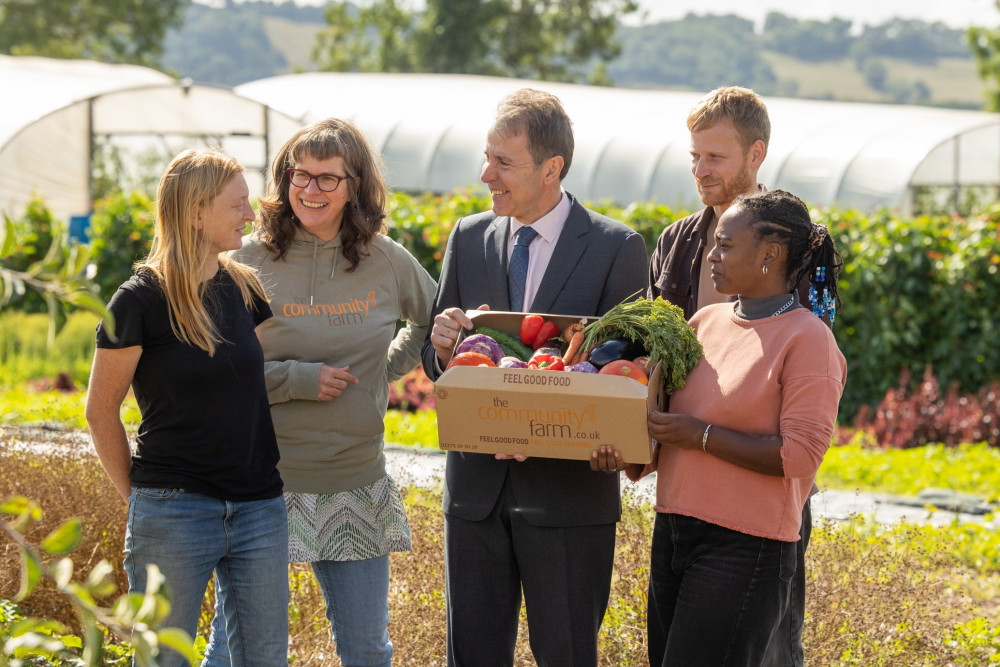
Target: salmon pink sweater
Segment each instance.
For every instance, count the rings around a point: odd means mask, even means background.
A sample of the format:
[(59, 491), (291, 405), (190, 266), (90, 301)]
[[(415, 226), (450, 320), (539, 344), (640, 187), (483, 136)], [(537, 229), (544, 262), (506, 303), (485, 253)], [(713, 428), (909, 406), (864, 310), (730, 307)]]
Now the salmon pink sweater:
[(657, 466), (657, 512), (688, 515), (744, 533), (787, 542), (798, 541), (802, 510), (831, 439), (846, 376), (846, 363), (829, 328), (807, 308), (797, 308), (777, 316), (749, 321), (735, 316), (733, 303), (720, 303), (700, 309), (690, 321), (704, 347), (704, 355), (689, 375), (684, 387), (670, 397), (669, 412), (692, 415), (709, 424), (750, 434), (781, 434), (784, 477), (765, 475), (738, 466), (697, 449), (683, 449), (673, 446), (657, 446), (658, 458), (647, 469)]

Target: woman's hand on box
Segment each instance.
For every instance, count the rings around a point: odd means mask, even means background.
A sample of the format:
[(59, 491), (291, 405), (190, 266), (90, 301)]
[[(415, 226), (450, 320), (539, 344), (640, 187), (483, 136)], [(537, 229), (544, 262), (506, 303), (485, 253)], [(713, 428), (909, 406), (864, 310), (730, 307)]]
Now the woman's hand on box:
[(689, 415), (651, 411), (647, 417), (647, 429), (651, 438), (663, 445), (670, 445), (685, 449), (700, 449), (706, 424), (700, 420)]
[(620, 452), (610, 445), (602, 445), (592, 451), (590, 461), (591, 470), (609, 473), (617, 473), (625, 469), (625, 463)]

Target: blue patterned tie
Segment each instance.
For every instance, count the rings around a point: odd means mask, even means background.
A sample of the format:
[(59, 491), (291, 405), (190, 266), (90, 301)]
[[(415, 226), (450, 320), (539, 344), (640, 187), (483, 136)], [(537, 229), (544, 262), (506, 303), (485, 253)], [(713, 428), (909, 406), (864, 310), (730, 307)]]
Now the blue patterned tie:
[(529, 245), (538, 234), (531, 226), (524, 226), (516, 233), (515, 244), (509, 261), (508, 272), (508, 283), (510, 306), (512, 312), (521, 312), (524, 306), (525, 285), (529, 259)]

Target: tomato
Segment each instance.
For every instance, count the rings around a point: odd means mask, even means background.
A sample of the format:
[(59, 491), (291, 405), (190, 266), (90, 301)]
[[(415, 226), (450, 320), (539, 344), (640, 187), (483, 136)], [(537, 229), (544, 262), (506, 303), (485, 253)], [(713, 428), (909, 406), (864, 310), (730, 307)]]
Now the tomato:
[(532, 345), (536, 339), (539, 332), (545, 322), (543, 318), (539, 315), (527, 315), (522, 320), (520, 326), (519, 335), (522, 343), (526, 345)]
[(608, 363), (603, 366), (599, 372), (601, 374), (619, 375), (631, 378), (644, 384), (648, 384), (648, 379), (642, 368), (637, 364), (630, 360), (619, 359)]
[(549, 321), (545, 321), (536, 335), (536, 337), (531, 345), (535, 349), (542, 347), (546, 342), (552, 338), (560, 335), (559, 327), (554, 323)]
[(469, 351), (455, 355), (449, 363), (447, 369), (456, 366), (482, 366), (495, 367), (496, 365), (489, 357), (482, 353)]

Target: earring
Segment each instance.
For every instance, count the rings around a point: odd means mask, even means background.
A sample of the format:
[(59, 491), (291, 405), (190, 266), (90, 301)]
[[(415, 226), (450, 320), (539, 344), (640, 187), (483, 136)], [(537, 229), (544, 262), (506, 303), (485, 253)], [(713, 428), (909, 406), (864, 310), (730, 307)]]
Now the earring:
[(762, 264), (762, 273), (766, 276), (768, 272), (768, 268), (766, 264)]

